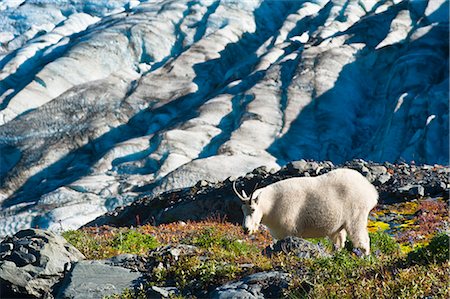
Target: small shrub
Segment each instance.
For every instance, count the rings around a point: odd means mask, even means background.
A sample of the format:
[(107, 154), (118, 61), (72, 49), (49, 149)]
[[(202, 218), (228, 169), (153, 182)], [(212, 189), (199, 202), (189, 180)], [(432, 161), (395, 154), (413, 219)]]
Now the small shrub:
[(121, 253), (142, 253), (149, 250), (157, 247), (160, 245), (153, 236), (141, 233), (135, 230), (130, 230), (123, 232), (119, 232), (114, 238), (111, 243), (111, 246), (116, 249)]
[(62, 233), (62, 236), (71, 244), (76, 248), (88, 259), (103, 258), (108, 257), (109, 251), (102, 247), (101, 243), (99, 239), (81, 230), (71, 230)]
[(399, 254), (400, 252), (400, 246), (395, 239), (388, 234), (384, 232), (378, 231), (380, 232), (370, 233), (369, 234), (371, 241), (371, 252), (374, 253), (378, 251), (384, 254), (390, 255), (393, 254)]
[(317, 244), (322, 245), (322, 246), (330, 251), (332, 251), (334, 246), (332, 241), (328, 238), (307, 238), (307, 240), (315, 244)]
[(147, 297), (143, 288), (135, 289), (131, 289), (127, 288), (123, 290), (124, 291), (120, 294), (116, 294), (104, 296), (103, 299), (146, 299)]
[(242, 270), (234, 264), (220, 261), (212, 259), (204, 260), (197, 256), (191, 256), (189, 257), (182, 257), (174, 264), (167, 269), (165, 268), (154, 268), (153, 273), (153, 277), (157, 283), (161, 283), (174, 282), (178, 288), (183, 289), (197, 290), (235, 279)]
[(124, 253), (130, 253), (135, 254), (144, 253), (149, 250), (157, 247), (160, 245), (152, 235), (145, 234), (133, 229), (122, 230), (116, 230), (115, 232), (106, 234), (96, 234), (85, 230), (69, 231), (64, 232), (62, 235), (65, 239), (84, 254), (87, 259), (100, 259), (109, 258), (116, 255)]
[(450, 238), (447, 233), (440, 233), (433, 237), (428, 245), (417, 249), (413, 251), (408, 254), (408, 260), (413, 263), (422, 264), (428, 264), (433, 262), (438, 263), (442, 263), (449, 260), (449, 254)]
[(186, 242), (201, 248), (209, 249), (215, 252), (220, 251), (225, 255), (230, 256), (245, 256), (254, 253), (259, 252), (258, 248), (243, 241), (229, 236), (224, 235), (223, 233), (216, 230), (214, 228), (208, 227), (203, 230), (199, 236), (197, 236), (190, 240)]

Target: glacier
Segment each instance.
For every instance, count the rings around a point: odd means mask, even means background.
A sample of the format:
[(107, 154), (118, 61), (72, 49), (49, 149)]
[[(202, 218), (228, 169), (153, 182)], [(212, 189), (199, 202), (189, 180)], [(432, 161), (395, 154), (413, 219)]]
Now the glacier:
[(117, 207), (134, 201), (137, 197), (194, 185), (199, 180), (215, 181), (244, 174), (260, 166), (276, 170), (290, 161), (301, 159), (326, 160), (339, 163), (358, 158), (381, 162), (413, 162), (419, 164), (449, 164), (449, 0), (297, 0), (293, 1), (231, 0), (141, 0), (5, 0), (0, 5), (0, 235), (10, 234), (24, 228), (74, 229)]

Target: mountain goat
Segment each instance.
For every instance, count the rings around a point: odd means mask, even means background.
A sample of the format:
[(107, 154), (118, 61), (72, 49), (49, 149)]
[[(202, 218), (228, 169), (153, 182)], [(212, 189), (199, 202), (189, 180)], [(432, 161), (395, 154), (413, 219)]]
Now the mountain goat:
[(236, 189), (235, 181), (233, 185), (233, 190), (242, 202), (242, 210), (244, 214), (243, 228), (245, 232), (250, 234), (257, 230), (260, 223), (265, 224), (275, 239), (280, 239), (290, 236), (294, 236), (306, 238), (325, 237), (331, 238), (336, 248), (344, 248), (347, 233), (356, 248), (361, 248), (366, 255), (370, 254), (370, 241), (367, 229), (368, 215), (377, 203), (378, 194), (374, 186), (363, 176), (359, 172), (349, 169), (337, 169), (316, 177), (299, 177), (283, 180), (255, 190), (248, 197), (243, 190), (241, 195)]

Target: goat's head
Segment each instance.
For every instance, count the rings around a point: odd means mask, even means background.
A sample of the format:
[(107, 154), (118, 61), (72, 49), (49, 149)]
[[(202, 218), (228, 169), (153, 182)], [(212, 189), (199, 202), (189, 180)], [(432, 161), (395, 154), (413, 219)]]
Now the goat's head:
[(235, 182), (233, 182), (233, 189), (235, 193), (241, 201), (242, 205), (241, 207), (244, 215), (243, 226), (244, 232), (247, 234), (251, 234), (258, 230), (262, 217), (262, 212), (258, 205), (258, 196), (254, 196), (258, 184), (256, 184), (252, 192), (248, 197), (244, 190), (241, 191), (241, 194), (237, 191)]

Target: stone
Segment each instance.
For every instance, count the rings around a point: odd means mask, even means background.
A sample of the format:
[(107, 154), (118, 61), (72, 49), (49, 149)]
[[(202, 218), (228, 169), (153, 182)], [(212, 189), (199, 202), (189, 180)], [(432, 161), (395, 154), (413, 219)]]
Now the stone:
[(421, 196), (423, 197), (425, 194), (424, 187), (420, 185), (415, 185), (411, 187), (408, 192), (409, 195), (418, 196), (416, 195)]
[(67, 274), (62, 282), (57, 295), (57, 298), (66, 299), (96, 299), (115, 294), (121, 294), (126, 288), (131, 289), (140, 284), (141, 272), (133, 272), (129, 269), (121, 267), (108, 265), (105, 261), (80, 261), (75, 263), (71, 271)]
[(31, 264), (35, 262), (36, 261), (36, 257), (33, 254), (27, 253), (23, 251), (18, 250), (11, 253), (10, 260), (16, 264), (17, 266), (22, 267), (28, 264)]
[(384, 184), (390, 180), (391, 179), (391, 175), (387, 173), (383, 174), (377, 177), (376, 178), (374, 182), (375, 185), (379, 185)]
[(0, 270), (1, 290), (2, 296), (11, 297), (31, 296), (38, 297), (52, 298), (53, 287), (61, 280), (64, 275), (71, 267), (72, 263), (84, 259), (83, 255), (63, 238), (60, 236), (50, 232), (38, 229), (28, 229), (19, 232), (12, 237), (8, 237), (1, 243), (0, 247), (7, 249), (0, 262)]
[(402, 195), (409, 196), (424, 196), (425, 194), (425, 190), (423, 186), (419, 185), (409, 185), (402, 187), (398, 188), (398, 192)]
[(183, 244), (179, 244), (175, 245), (169, 245), (161, 247), (159, 247), (155, 249), (150, 252), (150, 256), (158, 255), (161, 256), (165, 256), (169, 255), (170, 256), (176, 260), (181, 256), (191, 255), (195, 255), (198, 251), (197, 247), (195, 246)]
[(289, 237), (279, 240), (274, 244), (267, 247), (263, 250), (263, 254), (270, 256), (275, 253), (282, 252), (286, 254), (292, 254), (300, 258), (312, 258), (327, 257), (331, 256), (326, 251), (324, 247), (318, 244), (315, 244), (311, 242), (301, 238), (289, 236)]
[(302, 159), (298, 161), (295, 161), (288, 163), (288, 169), (297, 170), (295, 171), (301, 172), (307, 169), (308, 163), (308, 162)]
[(243, 298), (281, 298), (283, 290), (287, 289), (291, 280), (290, 275), (286, 273), (275, 271), (269, 272), (260, 272), (245, 277), (238, 281), (225, 284), (217, 288), (210, 294), (209, 298), (220, 299)]
[(387, 173), (387, 168), (385, 166), (379, 165), (372, 165), (367, 168), (369, 168), (371, 173), (376, 176), (382, 175)]
[(150, 288), (146, 290), (146, 294), (147, 298), (168, 298), (173, 297), (180, 294), (180, 291), (175, 287), (165, 287), (151, 286)]
[(4, 243), (0, 243), (0, 253), (7, 252), (11, 251), (12, 249), (13, 251), (14, 245), (11, 243), (6, 242)]
[(146, 257), (141, 255), (131, 254), (121, 254), (103, 261), (107, 264), (113, 266), (119, 266), (125, 268), (130, 269), (133, 271), (145, 272), (147, 269), (147, 264), (148, 262)]

